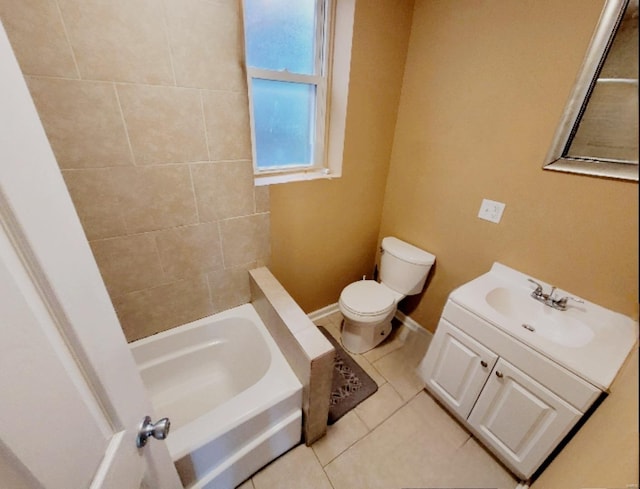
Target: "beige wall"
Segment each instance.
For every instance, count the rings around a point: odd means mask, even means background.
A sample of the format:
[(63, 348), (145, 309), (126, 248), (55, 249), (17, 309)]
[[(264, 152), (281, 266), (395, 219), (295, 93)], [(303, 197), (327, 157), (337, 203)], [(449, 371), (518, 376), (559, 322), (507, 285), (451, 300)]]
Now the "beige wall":
[(638, 351), (636, 347), (611, 388), (612, 392), (560, 454), (532, 485), (532, 489), (546, 489), (621, 488), (636, 488), (639, 481), (638, 461), (639, 457), (638, 398)]
[(240, 2), (236, 0), (204, 1), (159, 0), (86, 2), (82, 0), (0, 0), (0, 16), (8, 33), (127, 338), (131, 340), (249, 301), (248, 269), (264, 261), (269, 255), (268, 190), (253, 188), (245, 78), (243, 73)]
[(408, 41), (410, 32), (413, 1), (399, 0), (357, 1), (356, 6), (343, 166), (343, 177), (330, 181), (317, 181), (276, 185), (271, 187), (272, 258), (270, 268), (305, 311), (309, 312), (336, 302), (343, 287), (366, 274), (370, 277), (373, 269), (381, 211)]
[[(414, 17), (379, 237), (393, 234), (437, 255), (436, 266), (425, 294), (406, 299), (400, 308), (433, 332), (450, 290), (489, 269), (496, 260), (637, 319), (638, 295), (638, 185), (633, 183), (543, 171), (542, 164), (602, 5), (603, 0), (536, 1), (516, 2), (509, 0), (484, 2), (416, 0)], [(638, 482), (638, 366), (637, 352), (603, 404), (532, 488), (622, 487)], [(483, 197), (507, 203), (501, 224), (482, 221), (476, 217)]]
[[(448, 294), (454, 288), (489, 269), (495, 260), (626, 315), (637, 317), (638, 279), (638, 185), (633, 183), (543, 171), (541, 167), (602, 6), (603, 0), (474, 2), (433, 0), (416, 2), (415, 11), (382, 218), (380, 236), (394, 235), (429, 251), (438, 256), (434, 272), (425, 294), (406, 299), (401, 309), (433, 332)], [(483, 197), (507, 203), (501, 223), (495, 224), (476, 218)]]

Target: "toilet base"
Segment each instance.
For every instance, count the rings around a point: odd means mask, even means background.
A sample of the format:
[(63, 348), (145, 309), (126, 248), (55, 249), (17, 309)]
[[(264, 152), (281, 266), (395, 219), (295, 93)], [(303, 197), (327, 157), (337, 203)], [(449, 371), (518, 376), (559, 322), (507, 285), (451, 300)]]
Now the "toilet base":
[(388, 318), (376, 324), (355, 322), (346, 317), (344, 319), (341, 335), (341, 343), (348, 352), (356, 354), (361, 354), (374, 348), (388, 336), (392, 329), (391, 322), (392, 314)]

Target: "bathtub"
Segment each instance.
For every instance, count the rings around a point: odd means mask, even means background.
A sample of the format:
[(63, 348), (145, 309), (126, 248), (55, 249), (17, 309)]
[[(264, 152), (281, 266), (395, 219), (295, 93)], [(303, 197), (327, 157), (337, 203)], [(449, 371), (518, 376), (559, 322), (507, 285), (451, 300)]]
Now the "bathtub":
[(166, 442), (183, 484), (188, 489), (234, 488), (260, 468), (300, 442), (302, 391), (301, 385), (251, 304), (245, 305), (133, 342), (130, 346), (157, 415), (170, 418), (171, 430)]

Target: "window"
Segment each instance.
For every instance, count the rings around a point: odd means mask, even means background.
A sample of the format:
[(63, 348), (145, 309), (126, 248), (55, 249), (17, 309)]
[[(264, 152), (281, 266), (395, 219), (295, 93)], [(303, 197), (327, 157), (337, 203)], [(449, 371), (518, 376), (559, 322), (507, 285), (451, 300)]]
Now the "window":
[[(257, 184), (265, 184), (340, 175), (348, 78), (354, 0), (244, 0), (245, 45), (250, 109), (254, 168)], [(340, 43), (340, 55), (332, 56), (334, 44)]]

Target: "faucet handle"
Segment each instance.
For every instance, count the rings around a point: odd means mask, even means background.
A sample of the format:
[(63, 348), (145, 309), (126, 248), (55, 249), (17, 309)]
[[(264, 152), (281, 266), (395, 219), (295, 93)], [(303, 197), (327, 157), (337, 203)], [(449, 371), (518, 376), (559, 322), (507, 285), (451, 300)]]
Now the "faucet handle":
[(576, 298), (578, 297), (572, 297), (568, 295), (568, 296), (562, 298), (555, 301), (555, 303), (561, 306), (565, 306), (566, 307), (568, 301), (571, 301), (576, 302), (580, 304), (584, 304), (584, 301), (581, 299)]
[(561, 310), (566, 310), (567, 304), (568, 301), (571, 300), (577, 303), (584, 303), (584, 300), (577, 298), (569, 296), (566, 296), (552, 302)]
[(530, 278), (527, 280), (535, 285), (536, 285), (536, 289), (532, 292), (532, 295), (537, 296), (542, 296), (543, 292), (543, 289), (541, 284)]

